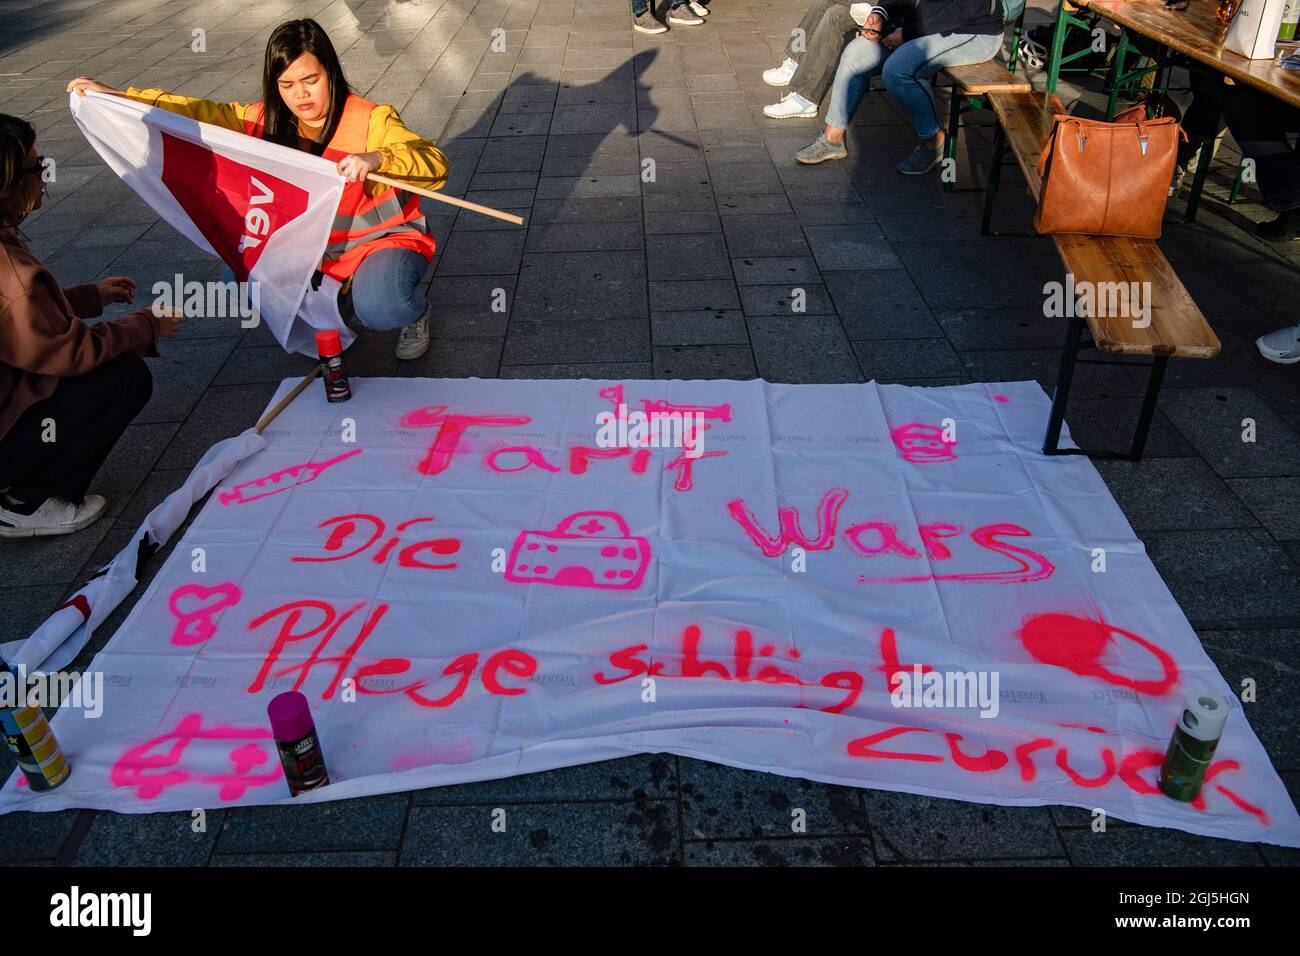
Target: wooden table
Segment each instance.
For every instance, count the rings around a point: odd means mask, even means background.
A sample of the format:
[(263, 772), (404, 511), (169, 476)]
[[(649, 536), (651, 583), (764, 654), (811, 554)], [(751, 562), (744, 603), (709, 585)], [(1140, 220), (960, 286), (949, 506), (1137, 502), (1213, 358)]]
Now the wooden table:
[[(1124, 70), (1125, 55), (1135, 49), (1128, 38), (1130, 33), (1141, 35), (1240, 84), (1249, 86), (1300, 109), (1300, 71), (1281, 68), (1275, 58), (1253, 60), (1222, 48), (1229, 27), (1217, 21), (1217, 0), (1192, 0), (1185, 10), (1177, 11), (1166, 8), (1161, 0), (1070, 0), (1073, 6), (1083, 8), (1119, 25), (1122, 30), (1112, 67), (1107, 119), (1114, 117), (1121, 86), (1147, 70), (1125, 76)], [(1065, 35), (1067, 28), (1086, 29), (1091, 25), (1068, 11), (1064, 0), (1060, 0), (1047, 71), (1047, 91), (1054, 92), (1061, 68)], [(1209, 164), (1207, 160), (1198, 164), (1184, 219), (1189, 222), (1195, 220)], [(1208, 157), (1214, 148), (1212, 135), (1202, 143), (1202, 156)]]
[(1275, 59), (1252, 60), (1222, 48), (1228, 27), (1216, 21), (1216, 0), (1191, 0), (1187, 9), (1180, 12), (1168, 9), (1158, 0), (1092, 0), (1080, 4), (1122, 27), (1154, 40), (1233, 79), (1300, 108), (1300, 70), (1288, 70), (1278, 65)]

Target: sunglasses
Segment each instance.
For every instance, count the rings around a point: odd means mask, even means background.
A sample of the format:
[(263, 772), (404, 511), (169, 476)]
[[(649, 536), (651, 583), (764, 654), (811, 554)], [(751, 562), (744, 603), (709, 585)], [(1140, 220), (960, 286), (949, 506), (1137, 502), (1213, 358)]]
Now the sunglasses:
[(20, 171), (20, 175), (23, 176), (42, 173), (44, 170), (45, 160), (44, 156), (38, 155), (34, 165), (24, 168)]
[(1164, 4), (1165, 8), (1174, 11), (1184, 11), (1189, 5), (1189, 0), (1164, 0)]

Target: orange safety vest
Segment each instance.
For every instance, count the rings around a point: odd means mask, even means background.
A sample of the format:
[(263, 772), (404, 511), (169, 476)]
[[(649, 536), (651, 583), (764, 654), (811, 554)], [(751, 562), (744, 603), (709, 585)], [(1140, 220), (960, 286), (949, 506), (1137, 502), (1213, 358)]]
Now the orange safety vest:
[[(435, 239), (428, 234), (418, 197), (411, 193), (404, 193), (405, 202), (396, 189), (389, 187), (373, 196), (367, 196), (364, 182), (347, 182), (344, 187), (320, 268), (323, 273), (343, 282), (354, 273), (365, 256), (381, 248), (408, 248), (431, 260), (436, 247)], [(322, 153), (324, 158), (337, 162), (347, 155), (366, 152), (370, 115), (376, 104), (354, 94), (349, 94), (342, 116), (334, 134)], [(260, 138), (263, 131), (263, 105), (259, 102), (250, 105), (245, 117), (245, 133)]]

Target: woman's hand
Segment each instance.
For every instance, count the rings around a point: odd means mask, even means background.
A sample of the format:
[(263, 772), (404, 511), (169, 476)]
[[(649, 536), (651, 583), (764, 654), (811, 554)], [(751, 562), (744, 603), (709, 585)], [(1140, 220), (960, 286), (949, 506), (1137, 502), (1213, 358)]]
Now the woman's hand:
[(96, 284), (102, 304), (119, 303), (133, 304), (136, 282), (131, 278), (124, 276), (112, 276)]
[(897, 48), (903, 41), (903, 34), (901, 28), (896, 30), (881, 39), (881, 43), (888, 49), (892, 50)]
[(180, 330), (184, 321), (184, 317), (181, 310), (173, 308), (156, 308), (152, 311), (159, 321), (159, 337), (164, 338), (170, 338), (176, 336)]
[(84, 96), (87, 91), (97, 92), (116, 95), (122, 95), (123, 91), (110, 87), (90, 78), (82, 76), (71, 80), (67, 87), (67, 92), (71, 93), (75, 92), (78, 96)]
[(378, 171), (382, 163), (383, 156), (377, 152), (349, 154), (337, 163), (338, 172), (349, 182), (365, 181), (368, 175)]

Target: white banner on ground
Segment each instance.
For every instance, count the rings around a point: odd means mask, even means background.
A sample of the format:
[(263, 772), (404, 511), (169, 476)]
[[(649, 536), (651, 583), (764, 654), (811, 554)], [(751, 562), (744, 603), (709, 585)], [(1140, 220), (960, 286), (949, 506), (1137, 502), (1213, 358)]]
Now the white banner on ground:
[[(1089, 460), (1038, 453), (1049, 403), (1035, 382), (925, 389), (869, 385), (778, 386), (758, 381), (532, 381), (354, 379), (352, 401), (330, 406), (319, 388), (306, 391), (262, 435), (268, 444), (224, 480), (90, 670), (104, 676), (101, 718), (63, 707), (52, 722), (74, 772), (58, 790), (34, 795), (15, 777), (0, 790), (0, 810), (93, 807), (134, 813), (289, 801), (265, 712), (272, 696), (299, 688), (311, 703), (332, 782), (300, 803), (510, 776), (635, 753), (668, 752), (818, 781), (1006, 805), (1070, 804), (1140, 823), (1233, 839), (1300, 846), (1300, 817), (1232, 690), (1216, 670)], [(1163, 796), (1154, 782), (1178, 712), (1192, 689), (1223, 695), (1232, 711), (1199, 800), (1185, 805)], [(647, 448), (639, 419), (618, 409), (661, 416)]]
[[(69, 94), (72, 116), (98, 154), (155, 212), (195, 245), (223, 260), (239, 282), (255, 282), (260, 315), (285, 350), (316, 356), (315, 330), (328, 328), (339, 329), (345, 348), (355, 337), (339, 317), (335, 297), (324, 303), (320, 294), (309, 295), (311, 280), (321, 261), (345, 182), (331, 161), (113, 95), (90, 93), (84, 96)], [(327, 292), (337, 292), (337, 282), (327, 280)]]

